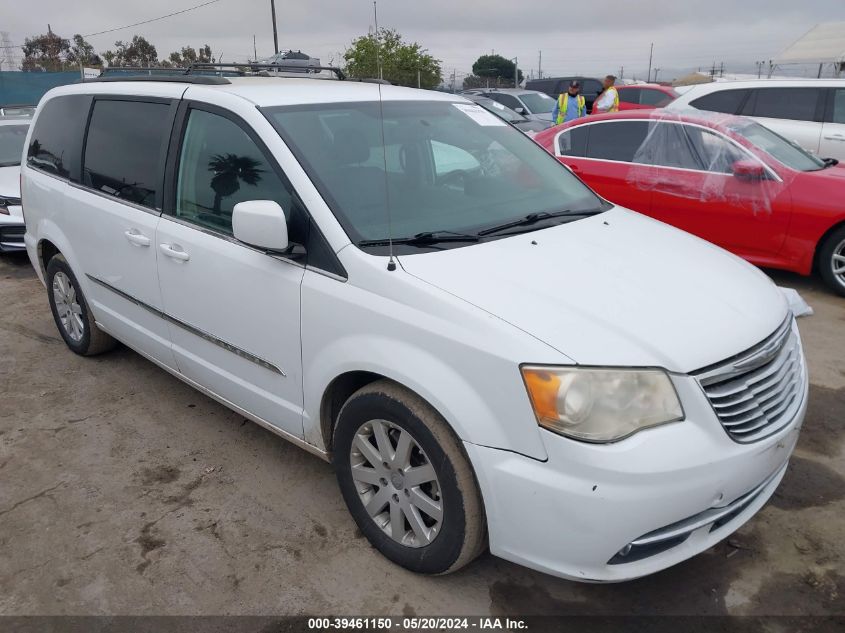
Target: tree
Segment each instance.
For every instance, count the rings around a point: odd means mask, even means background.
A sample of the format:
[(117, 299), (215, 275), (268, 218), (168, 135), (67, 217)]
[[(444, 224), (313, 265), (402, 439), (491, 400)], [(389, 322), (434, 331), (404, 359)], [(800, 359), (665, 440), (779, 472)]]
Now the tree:
[(73, 43), (70, 48), (67, 58), (68, 62), (72, 63), (81, 64), (84, 66), (102, 66), (102, 61), (100, 56), (96, 54), (94, 47), (89, 43), (79, 34), (75, 34), (72, 39)]
[(131, 66), (148, 67), (157, 65), (158, 61), (156, 48), (142, 36), (134, 35), (130, 42), (116, 41), (114, 51), (109, 50), (103, 53), (102, 57), (106, 60), (109, 66)]
[(195, 63), (210, 63), (213, 61), (211, 47), (207, 44), (197, 50), (190, 46), (182, 47), (180, 51), (175, 51), (170, 54), (167, 60), (162, 60), (161, 65), (165, 67), (169, 67), (186, 68)]
[[(514, 62), (499, 55), (481, 55), (472, 67), (473, 75), (484, 78), (491, 78), (491, 83), (496, 80), (513, 87), (514, 83), (515, 66)], [(523, 74), (520, 69), (518, 72), (518, 83), (521, 83), (523, 79)]]
[(27, 71), (39, 69), (47, 71), (56, 71), (63, 70), (66, 63), (70, 49), (69, 41), (51, 32), (26, 38), (22, 50), (25, 55), (20, 69)]
[(419, 87), (432, 89), (438, 86), (442, 80), (441, 61), (436, 59), (417, 43), (406, 43), (397, 31), (381, 27), (377, 34), (373, 33), (354, 39), (343, 55), (345, 62), (345, 70), (351, 77), (362, 78), (379, 78), (378, 60), (381, 60), (382, 78), (398, 85), (417, 87), (419, 80)]

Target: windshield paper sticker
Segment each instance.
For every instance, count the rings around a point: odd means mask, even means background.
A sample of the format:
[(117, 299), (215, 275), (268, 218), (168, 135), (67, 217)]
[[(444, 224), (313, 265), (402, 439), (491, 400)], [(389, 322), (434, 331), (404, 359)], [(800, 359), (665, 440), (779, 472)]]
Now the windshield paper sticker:
[(486, 126), (502, 126), (507, 125), (503, 120), (476, 104), (452, 103), (453, 106), (468, 116), (479, 125)]

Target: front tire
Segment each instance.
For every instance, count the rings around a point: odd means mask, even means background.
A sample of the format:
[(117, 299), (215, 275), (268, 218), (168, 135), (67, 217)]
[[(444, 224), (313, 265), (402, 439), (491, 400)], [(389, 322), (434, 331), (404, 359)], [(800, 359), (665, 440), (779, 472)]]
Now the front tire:
[(839, 295), (845, 296), (845, 226), (841, 226), (830, 234), (819, 247), (818, 263), (819, 271), (826, 284)]
[(381, 380), (364, 387), (351, 396), (340, 411), (334, 433), (334, 463), (340, 488), (348, 508), (362, 532), (374, 547), (390, 560), (414, 572), (430, 574), (443, 574), (456, 571), (476, 558), (487, 544), (482, 502), (474, 474), (458, 440), (441, 416), (416, 394), (388, 380)]
[(74, 353), (85, 356), (92, 356), (112, 349), (116, 343), (115, 339), (98, 328), (95, 322), (78, 282), (63, 255), (57, 254), (51, 258), (46, 267), (46, 281), (50, 306), (58, 330), (66, 344)]

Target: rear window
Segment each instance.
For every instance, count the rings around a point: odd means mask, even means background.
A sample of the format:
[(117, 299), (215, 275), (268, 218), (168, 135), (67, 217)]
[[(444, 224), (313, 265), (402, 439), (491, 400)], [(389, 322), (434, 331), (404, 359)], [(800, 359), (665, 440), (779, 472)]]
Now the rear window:
[(721, 90), (701, 97), (690, 102), (693, 107), (702, 110), (736, 115), (749, 90), (735, 90)]
[(28, 129), (28, 125), (0, 125), (0, 167), (19, 166)]
[(163, 163), (170, 130), (169, 104), (162, 103), (97, 99), (94, 106), (85, 147), (83, 184), (100, 192), (150, 208), (160, 208), (163, 172)]
[(561, 156), (582, 157), (586, 155), (589, 130), (591, 126), (584, 125), (571, 128), (560, 134), (558, 138), (558, 151)]
[(637, 88), (631, 88), (627, 89), (618, 89), (619, 98), (621, 102), (636, 104), (640, 104), (640, 97), (641, 89)]
[(76, 182), (80, 181), (81, 167), (82, 139), (92, 97), (88, 95), (66, 95), (50, 99), (43, 107), (37, 118), (28, 149), (27, 158), (27, 165)]

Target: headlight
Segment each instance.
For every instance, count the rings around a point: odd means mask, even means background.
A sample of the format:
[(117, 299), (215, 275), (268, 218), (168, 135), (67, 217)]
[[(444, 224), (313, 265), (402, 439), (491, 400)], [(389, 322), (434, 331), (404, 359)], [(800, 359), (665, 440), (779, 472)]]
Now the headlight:
[(522, 366), (522, 374), (539, 424), (548, 430), (577, 439), (594, 442), (608, 442), (621, 439), (645, 428), (665, 423), (684, 419), (684, 412), (674, 387), (665, 371), (653, 369), (634, 369)]

